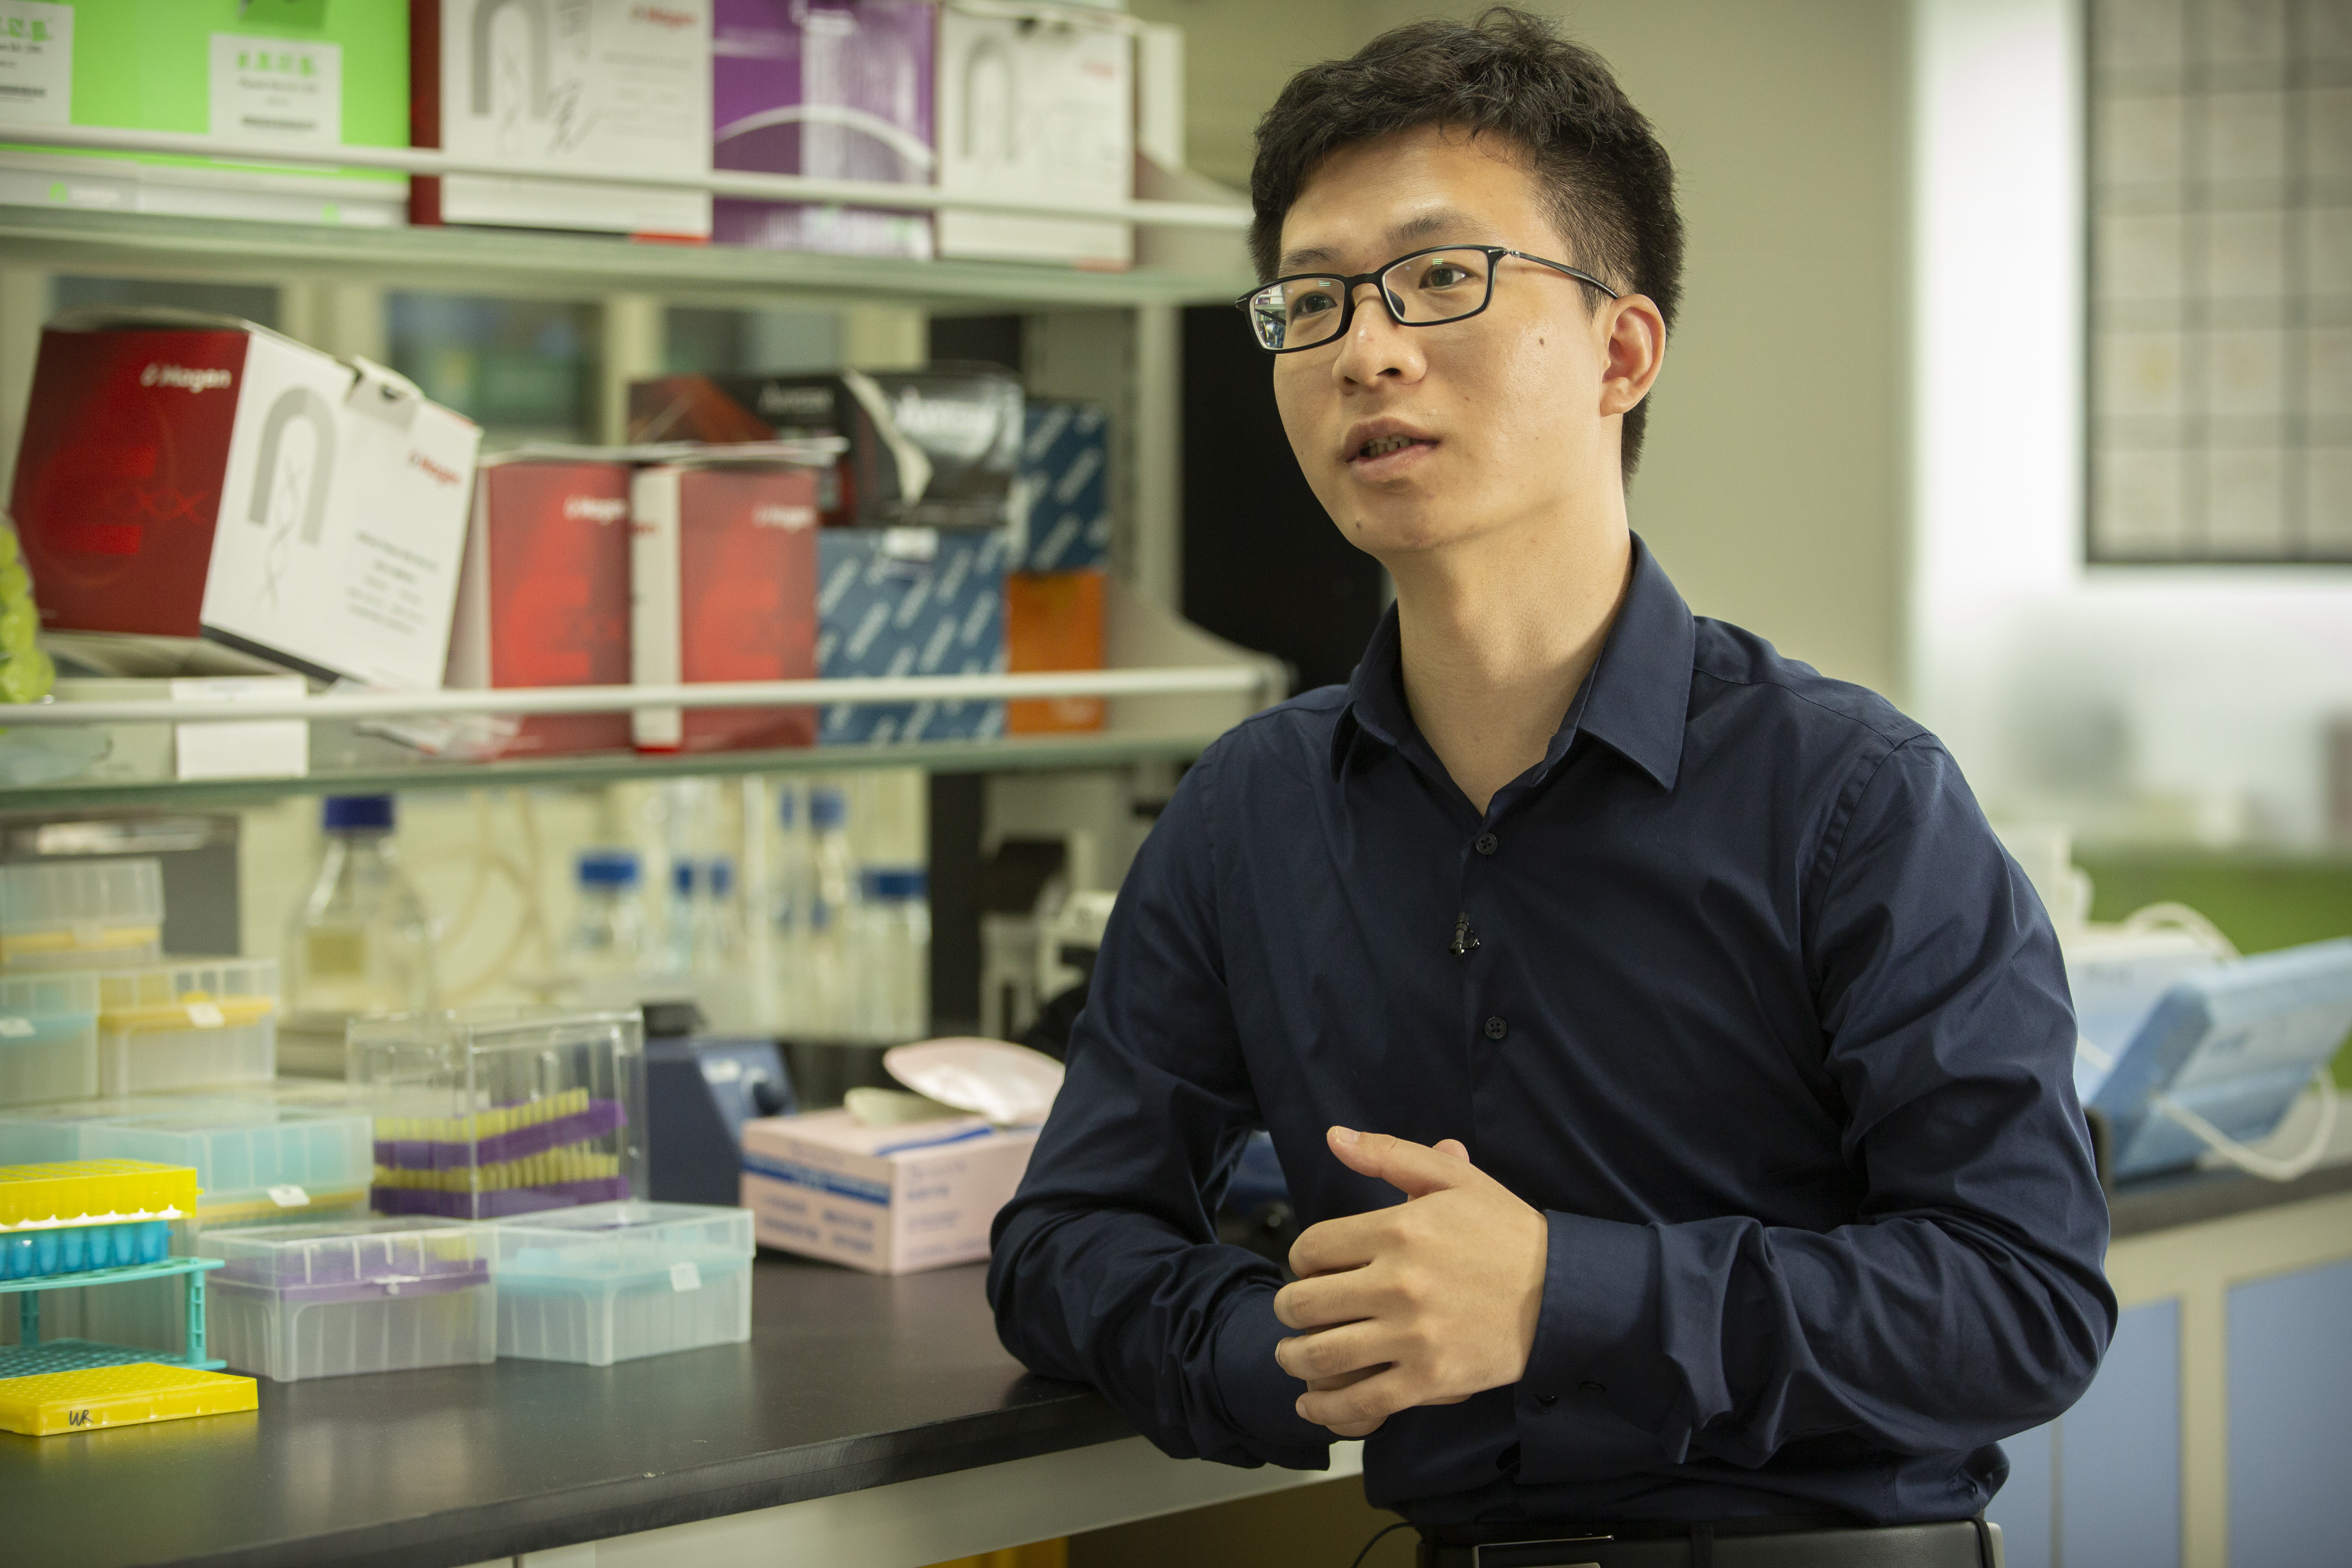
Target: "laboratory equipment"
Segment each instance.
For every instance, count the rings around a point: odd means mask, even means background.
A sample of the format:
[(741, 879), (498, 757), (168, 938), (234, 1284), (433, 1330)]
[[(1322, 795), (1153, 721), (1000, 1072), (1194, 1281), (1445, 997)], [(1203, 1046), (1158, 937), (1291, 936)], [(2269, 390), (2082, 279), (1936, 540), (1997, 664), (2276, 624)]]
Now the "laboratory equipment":
[(153, 1362), (142, 1362), (0, 1379), (0, 1429), (37, 1436), (110, 1426), (257, 1409), (257, 1384), (253, 1378)]
[(645, 1099), (641, 1019), (636, 1012), (490, 1007), (451, 1013), (352, 1022), (347, 1078), (363, 1089), (375, 1115), (373, 1205), (378, 1212), (483, 1219), (585, 1203), (646, 1196)]
[(278, 970), (276, 960), (184, 958), (143, 968), (100, 972), (98, 1040), (100, 1092), (109, 1096), (271, 1080), (275, 1067)]
[(809, 796), (811, 880), (804, 965), (801, 977), (803, 1033), (817, 1038), (844, 1038), (855, 1032), (854, 947), (859, 879), (856, 857), (848, 837), (846, 800), (838, 788), (813, 787)]
[(0, 974), (0, 1107), (86, 1098), (98, 1090), (97, 1019), (100, 989), (96, 976), (84, 971)]
[(153, 962), (159, 953), (163, 911), (162, 872), (157, 859), (142, 858), (0, 866), (0, 967), (8, 970), (82, 969)]
[(197, 1252), (223, 1264), (211, 1293), (211, 1344), (232, 1368), (281, 1381), (489, 1362), (496, 1355), (496, 1240), (492, 1226), (452, 1219), (363, 1217), (310, 1225), (211, 1230), (197, 1237)]
[(770, 862), (767, 939), (770, 944), (770, 971), (766, 1016), (772, 1028), (782, 1034), (807, 1027), (806, 982), (813, 879), (811, 838), (802, 789), (788, 782), (778, 787), (776, 826)]
[(626, 1201), (551, 1211), (498, 1223), (498, 1353), (502, 1356), (603, 1365), (709, 1345), (744, 1342), (750, 1338), (754, 1222), (749, 1211), (740, 1207)]
[(393, 795), (330, 796), (322, 803), (322, 856), (310, 889), (291, 916), (285, 949), (285, 1009), (289, 1029), (339, 1037), (351, 1016), (428, 1010), (437, 1005), (438, 990), (432, 929), (422, 902), (399, 866), (393, 837), (396, 820)]
[(645, 1009), (651, 1195), (656, 1201), (729, 1205), (740, 1201), (742, 1128), (751, 1119), (793, 1112), (798, 1105), (775, 1041), (701, 1037), (699, 1014), (687, 1004), (648, 1004)]
[[(2257, 955), (2184, 978), (2168, 992), (2115, 1064), (2092, 1105), (2110, 1126), (2112, 1173), (2118, 1181), (2193, 1164), (2209, 1148), (2257, 1174), (2290, 1180), (2323, 1154), (2335, 1121), (2336, 1093), (2324, 1069), (2352, 1031), (2352, 938)], [(2320, 1076), (2321, 1116), (2312, 1144), (2299, 1156), (2275, 1160), (2244, 1147), (2273, 1133), (2315, 1073)]]

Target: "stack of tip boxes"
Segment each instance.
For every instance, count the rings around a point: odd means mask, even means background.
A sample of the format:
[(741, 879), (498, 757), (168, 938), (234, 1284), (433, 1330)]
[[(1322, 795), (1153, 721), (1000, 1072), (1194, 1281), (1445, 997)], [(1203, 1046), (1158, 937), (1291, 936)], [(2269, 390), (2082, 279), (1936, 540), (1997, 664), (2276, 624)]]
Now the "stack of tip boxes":
[[(202, 1234), (223, 1226), (290, 1223), (365, 1214), (372, 1162), (371, 1124), (365, 1114), (346, 1109), (287, 1106), (261, 1098), (171, 1095), (0, 1110), (0, 1163), (58, 1160), (142, 1159), (192, 1169), (199, 1193), (186, 1215), (172, 1221), (171, 1253), (202, 1257)], [(166, 1351), (186, 1341), (185, 1293), (171, 1279), (158, 1279), (106, 1289), (59, 1290), (48, 1298), (45, 1311), (53, 1329), (120, 1344)]]
[(278, 973), (274, 960), (165, 958), (160, 952), (163, 906), (160, 865), (151, 858), (0, 866), (0, 1106), (269, 1080), (275, 1069)]
[[(740, 1210), (646, 1203), (642, 1023), (638, 1013), (485, 1009), (443, 1016), (354, 1020), (348, 1033), (348, 1079), (373, 1113), (372, 1205), (382, 1217), (359, 1226), (214, 1233), (204, 1243), (229, 1260), (224, 1300), (237, 1301), (245, 1267), (278, 1293), (260, 1341), (223, 1321), (224, 1353), (278, 1379), (514, 1356), (597, 1364), (749, 1338), (751, 1216)], [(436, 1360), (385, 1362), (404, 1324), (410, 1346)], [(393, 1247), (408, 1247), (420, 1271), (412, 1284), (391, 1258)], [(300, 1311), (310, 1303), (335, 1312), (337, 1324), (305, 1325)], [(360, 1247), (350, 1266), (325, 1244)]]

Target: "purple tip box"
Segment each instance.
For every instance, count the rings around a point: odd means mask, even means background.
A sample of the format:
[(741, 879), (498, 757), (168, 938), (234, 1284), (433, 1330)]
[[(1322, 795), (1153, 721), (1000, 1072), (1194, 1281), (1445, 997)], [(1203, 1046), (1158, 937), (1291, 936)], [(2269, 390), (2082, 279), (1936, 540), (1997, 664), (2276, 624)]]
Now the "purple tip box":
[[(713, 16), (713, 164), (719, 169), (929, 185), (934, 179), (933, 95), (937, 13), (929, 0), (716, 0)], [(932, 221), (920, 211), (892, 211), (721, 198), (713, 205), (713, 240), (749, 247), (929, 258), (933, 253)]]

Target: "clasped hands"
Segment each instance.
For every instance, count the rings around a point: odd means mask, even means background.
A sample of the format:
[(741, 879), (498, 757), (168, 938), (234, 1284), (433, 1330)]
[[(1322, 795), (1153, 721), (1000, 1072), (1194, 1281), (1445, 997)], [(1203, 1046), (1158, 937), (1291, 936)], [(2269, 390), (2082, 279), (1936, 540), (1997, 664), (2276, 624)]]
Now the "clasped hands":
[(1307, 1383), (1297, 1413), (1343, 1438), (1364, 1437), (1400, 1409), (1461, 1402), (1475, 1393), (1517, 1382), (1524, 1375), (1539, 1317), (1549, 1245), (1545, 1216), (1470, 1163), (1465, 1146), (1451, 1138), (1431, 1146), (1334, 1126), (1326, 1135), (1333, 1154), (1351, 1170), (1383, 1180), (1407, 1194), (1404, 1204), (1321, 1223), (1303, 1232), (1290, 1252), (1291, 1268), (1300, 1278), (1276, 1295), (1276, 1316), (1298, 1334), (1277, 1342), (1275, 1357), (1285, 1372)]

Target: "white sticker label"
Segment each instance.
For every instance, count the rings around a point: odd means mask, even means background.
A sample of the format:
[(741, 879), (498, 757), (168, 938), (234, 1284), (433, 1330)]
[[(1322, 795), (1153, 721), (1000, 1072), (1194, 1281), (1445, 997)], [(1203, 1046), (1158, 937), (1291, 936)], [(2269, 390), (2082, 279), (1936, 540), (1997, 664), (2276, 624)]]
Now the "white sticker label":
[(184, 1011), (192, 1026), (200, 1029), (214, 1029), (225, 1026), (226, 1019), (221, 1008), (213, 1002), (198, 1001), (184, 1004)]
[(0, 121), (62, 125), (70, 123), (72, 6), (28, 0), (0, 0)]
[(690, 1261), (682, 1261), (671, 1265), (670, 1276), (674, 1292), (681, 1293), (700, 1289), (702, 1282), (698, 1265)]
[(20, 1038), (31, 1036), (36, 1032), (36, 1026), (30, 1018), (11, 1016), (0, 1017), (0, 1037)]
[(306, 1190), (299, 1185), (286, 1184), (272, 1186), (267, 1189), (268, 1194), (274, 1204), (282, 1208), (306, 1207), (310, 1202)]
[(210, 39), (210, 128), (213, 135), (333, 146), (341, 143), (341, 46), (309, 40), (213, 34)]

